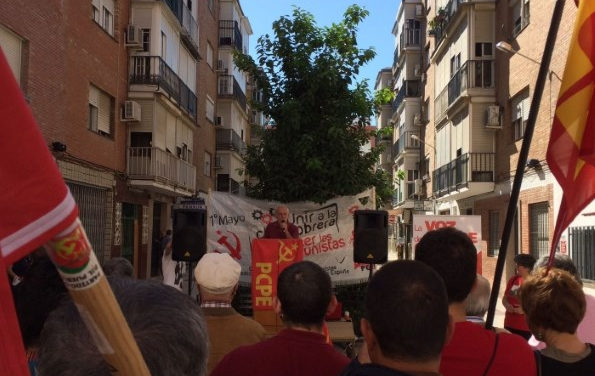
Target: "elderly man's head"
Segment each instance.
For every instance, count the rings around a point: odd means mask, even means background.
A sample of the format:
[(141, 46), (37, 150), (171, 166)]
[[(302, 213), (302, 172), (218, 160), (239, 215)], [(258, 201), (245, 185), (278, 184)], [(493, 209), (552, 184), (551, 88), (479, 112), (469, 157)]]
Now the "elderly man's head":
[(287, 206), (283, 205), (280, 205), (276, 208), (275, 215), (278, 221), (282, 223), (286, 223), (288, 220), (289, 214), (289, 210)]
[(199, 261), (194, 271), (194, 275), (201, 295), (201, 299), (205, 299), (223, 301), (231, 301), (237, 287), (241, 271), (241, 266), (228, 253), (206, 253)]

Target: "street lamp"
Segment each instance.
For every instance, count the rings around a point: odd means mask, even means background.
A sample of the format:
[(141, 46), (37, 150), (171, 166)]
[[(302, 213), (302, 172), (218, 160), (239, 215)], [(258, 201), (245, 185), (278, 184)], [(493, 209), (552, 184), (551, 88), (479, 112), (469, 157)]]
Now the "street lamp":
[(434, 151), (436, 151), (435, 147), (429, 144), (424, 141), (418, 136), (415, 134), (411, 134), (410, 137), (412, 139), (419, 142), (432, 149), (434, 149)]
[(529, 60), (539, 65), (542, 63), (532, 58), (521, 53), (517, 50), (514, 49), (509, 43), (502, 41), (501, 41), (496, 44), (496, 48), (501, 51), (513, 54), (516, 54)]

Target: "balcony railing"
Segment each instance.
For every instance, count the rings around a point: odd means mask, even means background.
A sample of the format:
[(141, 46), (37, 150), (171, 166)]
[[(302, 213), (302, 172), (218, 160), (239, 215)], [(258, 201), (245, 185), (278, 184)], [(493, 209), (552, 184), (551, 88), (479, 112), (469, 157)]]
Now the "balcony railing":
[(183, 109), (194, 119), (196, 119), (196, 113), (197, 97), (190, 89), (168, 65), (160, 56), (132, 56), (130, 62), (130, 84), (155, 85), (162, 89)]
[(246, 97), (239, 84), (236, 80), (234, 76), (230, 75), (220, 75), (218, 78), (218, 95), (221, 96), (231, 97), (236, 100), (237, 100), (241, 108), (245, 110), (246, 108)]
[(131, 179), (142, 180), (150, 180), (166, 184), (173, 187), (181, 187), (189, 191), (194, 191), (196, 182), (196, 167), (190, 163), (178, 158), (171, 154), (155, 147), (128, 147), (127, 172)]
[(392, 153), (393, 158), (397, 158), (404, 150), (419, 149), (420, 147), (420, 142), (411, 138), (412, 135), (415, 135), (419, 137), (419, 132), (414, 132), (409, 131), (401, 133), (399, 139), (393, 144)]
[(235, 130), (226, 128), (221, 129), (216, 129), (216, 150), (228, 150), (235, 151), (241, 154), (243, 154), (246, 148), (246, 144), (245, 143)]
[(404, 80), (401, 87), (392, 103), (392, 108), (393, 112), (397, 111), (397, 110), (403, 101), (405, 97), (419, 97), (421, 94), (421, 80)]
[(452, 77), (446, 87), (438, 95), (435, 100), (435, 120), (439, 120), (444, 114), (448, 108), (452, 104), (469, 88), (483, 88), (487, 89), (495, 87), (494, 70), (494, 60), (468, 60)]
[(229, 174), (217, 174), (217, 183), (216, 190), (219, 191), (228, 192), (234, 194), (240, 194), (240, 183), (229, 177)]
[(467, 186), (469, 182), (494, 182), (494, 167), (495, 153), (467, 153), (433, 171), (433, 191), (439, 197), (458, 189)]
[(227, 46), (225, 45), (234, 46), (238, 51), (242, 52), (242, 44), (243, 46), (242, 36), (237, 21), (233, 20), (219, 20), (219, 45), (222, 46)]
[(438, 9), (435, 17), (428, 25), (430, 29), (430, 35), (434, 35), (436, 39), (436, 44), (437, 46), (445, 35), (445, 31), (455, 17), (460, 7), (460, 4), (469, 1), (467, 0), (450, 0), (444, 8)]
[(182, 0), (164, 0), (164, 1), (178, 20), (182, 28), (182, 40), (187, 46), (196, 58), (198, 55), (198, 24), (192, 15), (190, 9), (186, 6)]

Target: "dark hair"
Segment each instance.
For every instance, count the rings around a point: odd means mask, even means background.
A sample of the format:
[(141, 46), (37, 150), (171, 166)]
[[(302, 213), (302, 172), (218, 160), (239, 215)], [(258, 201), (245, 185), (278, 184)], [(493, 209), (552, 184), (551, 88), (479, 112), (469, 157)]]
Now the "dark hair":
[(536, 261), (535, 257), (530, 254), (521, 253), (521, 254), (516, 255), (514, 258), (514, 262), (519, 265), (527, 268), (530, 270), (532, 270), (534, 266)]
[(521, 285), (521, 303), (530, 329), (535, 335), (544, 329), (551, 329), (558, 332), (567, 333), (575, 333), (578, 326), (584, 317), (586, 309), (586, 302), (584, 293), (581, 286), (571, 274), (561, 269), (553, 268), (546, 273), (546, 268), (540, 268), (528, 277)]
[(397, 360), (416, 361), (424, 361), (434, 359), (439, 356), (445, 343), (446, 334), (449, 320), (447, 292), (442, 279), (433, 269), (418, 261), (394, 261), (386, 264), (374, 274), (368, 285), (365, 302), (366, 310), (366, 317), (370, 324), (375, 336), (384, 355)]
[(443, 278), (448, 294), (449, 303), (464, 301), (467, 296), (470, 292), (476, 277), (477, 251), (470, 238), (463, 232), (452, 227), (448, 227), (428, 232), (422, 237), (415, 249), (415, 259), (422, 262), (431, 267)]
[(106, 276), (131, 277), (134, 275), (134, 270), (133, 266), (128, 259), (121, 257), (115, 257), (106, 261), (103, 265), (103, 270)]
[(67, 290), (56, 268), (47, 255), (44, 253), (32, 258), (32, 262), (30, 266), (23, 276), (22, 282), (15, 286), (13, 292), (15, 307), (23, 340), (25, 347), (36, 345), (45, 322), (48, 316), (59, 304), (62, 299), (67, 296)]
[(277, 296), (281, 303), (281, 308), (284, 322), (291, 326), (292, 324), (309, 326), (311, 325), (318, 326), (322, 325), (323, 320), (332, 297), (332, 288), (330, 276), (318, 265), (309, 261), (302, 261), (291, 265), (284, 269), (278, 278)]
[[(198, 305), (188, 296), (179, 292), (175, 288), (158, 283), (130, 278), (110, 278), (109, 283), (128, 323), (151, 374), (156, 375), (185, 375), (202, 376), (206, 375), (206, 367), (208, 342), (206, 325), (200, 313)], [(66, 301), (50, 315), (42, 332), (39, 356), (39, 373), (43, 375), (80, 376), (111, 376), (110, 368), (102, 357), (72, 301)]]

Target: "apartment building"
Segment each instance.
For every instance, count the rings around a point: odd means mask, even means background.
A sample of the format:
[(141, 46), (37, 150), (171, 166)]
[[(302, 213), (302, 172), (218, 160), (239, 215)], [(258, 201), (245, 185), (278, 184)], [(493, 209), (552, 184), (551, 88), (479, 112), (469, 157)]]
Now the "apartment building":
[[(398, 185), (393, 207), (400, 211), (401, 231), (406, 238), (408, 214), (480, 215), (482, 220), (482, 237), (485, 242), (483, 269), (487, 276), (493, 275), (513, 180), (516, 170), (538, 71), (555, 1), (505, 0), (426, 0), (422, 1), (403, 1), (398, 11), (393, 32), (397, 46), (393, 68), (394, 89), (397, 97), (393, 106), (394, 136), (397, 147), (393, 149), (394, 171), (406, 171)], [(548, 253), (562, 192), (549, 170), (545, 159), (550, 131), (572, 31), (571, 27), (561, 27), (558, 32), (548, 76), (540, 106), (527, 165), (523, 167), (523, 181), (508, 252), (512, 255), (521, 252), (541, 256)], [(421, 124), (420, 128), (406, 128), (409, 124), (399, 92), (409, 89), (402, 82), (407, 80), (407, 71), (400, 62), (407, 61), (408, 55), (402, 56), (401, 47), (403, 37), (399, 35), (400, 25), (412, 16), (406, 10), (423, 7), (421, 61), (417, 63), (417, 50), (411, 52), (414, 64), (420, 64), (422, 88), (418, 101)], [(559, 249), (569, 254), (588, 273), (595, 260), (589, 258), (583, 240), (595, 233), (595, 205), (591, 204), (564, 234)], [(397, 143), (407, 131), (419, 133), (421, 153), (407, 153), (407, 145)], [(569, 1), (564, 7), (561, 25), (573, 25), (577, 7)], [(409, 173), (405, 157), (419, 155), (414, 168), (417, 172)], [(420, 176), (422, 188), (418, 191), (415, 183), (410, 183)], [(404, 213), (410, 206), (408, 199), (414, 200), (411, 213)], [(422, 202), (431, 201), (432, 210), (428, 210)], [(513, 273), (511, 255), (507, 272)]]
[(401, 3), (392, 31), (395, 38), (395, 49), (392, 69), (393, 77), (393, 87), (396, 95), (392, 103), (393, 145), (392, 143), (393, 173), (395, 184), (395, 196), (393, 200), (393, 206), (400, 213), (405, 209), (412, 209), (417, 198), (421, 197), (420, 154), (420, 128), (422, 124), (421, 111), (422, 78), (423, 74), (423, 28), (425, 21), (422, 0), (406, 0)]
[(81, 219), (100, 261), (116, 256), (127, 257), (133, 264), (137, 275), (142, 278), (158, 274), (159, 249), (157, 239), (171, 224), (171, 206), (181, 199), (214, 188), (215, 133), (218, 86), (219, 2), (215, 0), (200, 1), (184, 0), (115, 0), (59, 1), (51, 0), (25, 5), (18, 2), (0, 2), (0, 46), (5, 53), (64, 177), (79, 206)]
[(250, 22), (244, 14), (238, 0), (219, 0), (219, 35), (217, 64), (218, 80), (218, 90), (216, 116), (216, 155), (215, 159), (216, 181), (216, 190), (238, 194), (244, 194), (244, 182), (246, 177), (243, 173), (244, 164), (243, 157), (250, 134), (252, 113), (247, 100), (248, 86), (248, 75), (244, 72), (238, 70), (233, 61), (233, 52), (238, 51), (249, 54), (249, 38), (252, 33)]
[[(380, 159), (378, 167), (388, 173), (392, 176), (394, 162), (392, 156), (392, 147), (393, 141), (392, 133), (386, 135), (382, 133), (377, 137), (376, 144), (377, 146), (383, 145), (384, 149), (380, 156)], [(393, 112), (391, 103), (386, 103), (381, 106), (379, 115), (377, 117), (377, 126), (380, 131), (386, 130), (388, 128), (392, 130), (393, 126), (392, 115)], [(388, 67), (382, 69), (378, 74), (376, 78), (374, 90), (377, 91), (384, 89), (393, 89), (392, 68)], [(392, 205), (387, 205), (386, 209), (392, 209)]]
[(214, 163), (216, 154), (215, 144), (216, 138), (216, 119), (217, 85), (218, 41), (219, 29), (218, 25), (219, 15), (219, 6), (215, 0), (197, 1), (198, 13), (198, 21), (200, 26), (199, 47), (201, 59), (198, 63), (198, 81), (200, 86), (197, 90), (198, 105), (197, 110), (197, 130), (194, 141), (195, 147), (199, 152), (195, 154), (197, 170), (197, 193), (202, 196), (215, 189), (215, 167)]
[[(129, 15), (129, 1), (97, 0), (81, 2), (49, 0), (25, 5), (21, 2), (0, 2), (0, 45), (5, 53), (42, 132), (73, 195), (79, 205), (80, 217), (99, 260), (103, 261), (114, 255), (132, 256), (134, 245), (126, 235), (127, 224), (123, 224), (122, 207), (142, 208), (147, 199), (140, 193), (128, 191), (124, 177), (126, 169), (125, 159), (127, 132), (120, 110), (127, 99), (127, 51), (124, 45), (125, 29)], [(142, 212), (139, 208), (137, 220), (141, 224)]]

